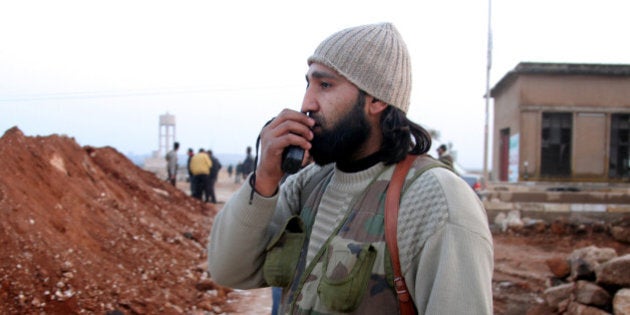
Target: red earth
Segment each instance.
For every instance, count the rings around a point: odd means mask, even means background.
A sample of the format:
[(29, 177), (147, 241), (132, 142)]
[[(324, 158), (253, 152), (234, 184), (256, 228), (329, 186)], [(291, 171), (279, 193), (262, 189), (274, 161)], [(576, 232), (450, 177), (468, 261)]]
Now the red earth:
[[(14, 126), (0, 138), (0, 223), (0, 314), (262, 314), (269, 313), (270, 299), (268, 290), (232, 291), (214, 284), (205, 270), (207, 240), (214, 216), (221, 206), (202, 203), (188, 196), (186, 183), (179, 183), (177, 188), (138, 167), (113, 148), (80, 147), (72, 138), (64, 136), (28, 137)], [(495, 234), (495, 269), (493, 282), (495, 314), (525, 314), (529, 308), (541, 302), (541, 295), (551, 274), (544, 262), (553, 257), (565, 257), (575, 249), (591, 245), (615, 248), (619, 254), (630, 253), (629, 245), (614, 241), (604, 232), (572, 233), (553, 233), (546, 230), (522, 235), (511, 233)], [(220, 176), (217, 186), (218, 199), (225, 201), (238, 186), (225, 173)]]

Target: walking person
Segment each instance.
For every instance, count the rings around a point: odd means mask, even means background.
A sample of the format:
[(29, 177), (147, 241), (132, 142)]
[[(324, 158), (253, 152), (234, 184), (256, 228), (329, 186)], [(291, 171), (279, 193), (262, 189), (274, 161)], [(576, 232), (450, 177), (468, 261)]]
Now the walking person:
[(179, 142), (174, 142), (173, 147), (173, 149), (167, 153), (165, 158), (167, 162), (167, 174), (168, 178), (167, 180), (174, 186), (176, 186), (177, 177), (178, 161), (177, 152), (179, 148)]

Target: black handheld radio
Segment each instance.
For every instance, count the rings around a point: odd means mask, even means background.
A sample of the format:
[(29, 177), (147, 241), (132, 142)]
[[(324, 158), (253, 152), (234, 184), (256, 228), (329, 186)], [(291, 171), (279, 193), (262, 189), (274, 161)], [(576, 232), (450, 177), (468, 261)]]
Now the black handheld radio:
[(299, 171), (301, 167), (305, 152), (301, 147), (292, 145), (285, 148), (282, 155), (282, 162), (281, 167), (283, 171), (289, 174), (293, 174)]
[[(293, 174), (298, 172), (301, 168), (305, 153), (305, 150), (298, 146), (290, 145), (284, 149), (282, 156), (282, 162), (281, 167), (283, 171), (289, 174)], [(304, 112), (303, 114), (310, 115)]]

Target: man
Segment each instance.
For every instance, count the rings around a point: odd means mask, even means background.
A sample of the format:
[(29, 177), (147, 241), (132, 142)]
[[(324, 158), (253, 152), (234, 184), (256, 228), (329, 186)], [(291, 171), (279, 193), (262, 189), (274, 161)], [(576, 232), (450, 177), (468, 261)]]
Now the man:
[(442, 144), (436, 150), (438, 154), (438, 160), (451, 168), (453, 168), (453, 159), (449, 152), (448, 151), (446, 145)]
[[(384, 23), (350, 28), (334, 34), (322, 42), (308, 60), (307, 87), (300, 112), (284, 109), (261, 133), (261, 158), (257, 169), (227, 203), (215, 219), (209, 245), (209, 271), (215, 281), (223, 285), (242, 289), (269, 286), (283, 286), (282, 313), (323, 313), (396, 314), (400, 307), (393, 284), (389, 252), (385, 244), (382, 201), (395, 165), (409, 155), (426, 154), (431, 142), (428, 132), (406, 118), (410, 98), (411, 72), (407, 48), (393, 24)], [(397, 237), (402, 273), (417, 312), (421, 314), (492, 314), (492, 290), (493, 246), (485, 211), (479, 200), (459, 177), (443, 167), (435, 167), (425, 171), (419, 168), (418, 158), (406, 177), (397, 224)], [(279, 185), (284, 175), (281, 169), (282, 152), (288, 145), (295, 145), (309, 151), (315, 163), (308, 166)]]
[(191, 159), (190, 164), (190, 170), (193, 176), (192, 181), (191, 188), (193, 189), (192, 193), (192, 197), (197, 199), (202, 200), (203, 195), (207, 188), (208, 184), (208, 180), (212, 163), (208, 155), (202, 147), (198, 153), (194, 155)]
[(252, 149), (249, 145), (246, 149), (246, 156), (243, 162), (242, 163), (242, 178), (245, 179), (254, 169), (254, 164), (255, 162), (251, 153)]
[(174, 186), (176, 186), (177, 172), (178, 166), (177, 162), (178, 162), (177, 152), (179, 148), (179, 144), (178, 142), (174, 142), (172, 150), (168, 152), (166, 156), (167, 166), (168, 181)]
[(190, 165), (192, 157), (195, 155), (194, 152), (195, 151), (191, 148), (188, 148), (187, 155), (188, 156), (187, 163), (188, 177), (188, 181), (190, 184), (190, 188), (191, 196), (194, 190), (193, 179), (193, 175), (191, 171)]
[(216, 204), (217, 202), (215, 191), (215, 186), (218, 176), (218, 174), (222, 166), (219, 160), (213, 155), (212, 150), (208, 150), (207, 153), (211, 160), (212, 164), (208, 180), (208, 193), (206, 197), (206, 202), (210, 202)]

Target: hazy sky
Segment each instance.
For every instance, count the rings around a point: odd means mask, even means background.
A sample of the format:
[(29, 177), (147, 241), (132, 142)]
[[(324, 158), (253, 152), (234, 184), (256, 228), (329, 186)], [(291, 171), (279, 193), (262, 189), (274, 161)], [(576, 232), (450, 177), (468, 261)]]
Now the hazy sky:
[[(413, 73), (412, 105), (408, 114), (412, 120), (440, 131), (442, 140), (452, 143), (462, 166), (475, 169), (483, 168), (483, 155), (488, 7), (486, 0), (418, 1), (229, 1), (4, 1), (0, 2), (0, 133), (16, 125), (27, 135), (65, 134), (74, 137), (81, 145), (112, 146), (124, 153), (150, 153), (158, 148), (158, 117), (167, 112), (176, 116), (176, 137), (184, 149), (204, 147), (222, 153), (243, 153), (246, 146), (253, 145), (261, 126), (284, 107), (299, 109), (305, 87), (306, 59), (323, 39), (342, 28), (390, 20), (399, 29), (411, 53)], [(630, 64), (629, 18), (630, 0), (501, 0), (492, 2), (493, 64), (490, 80), (492, 85), (522, 61)]]

